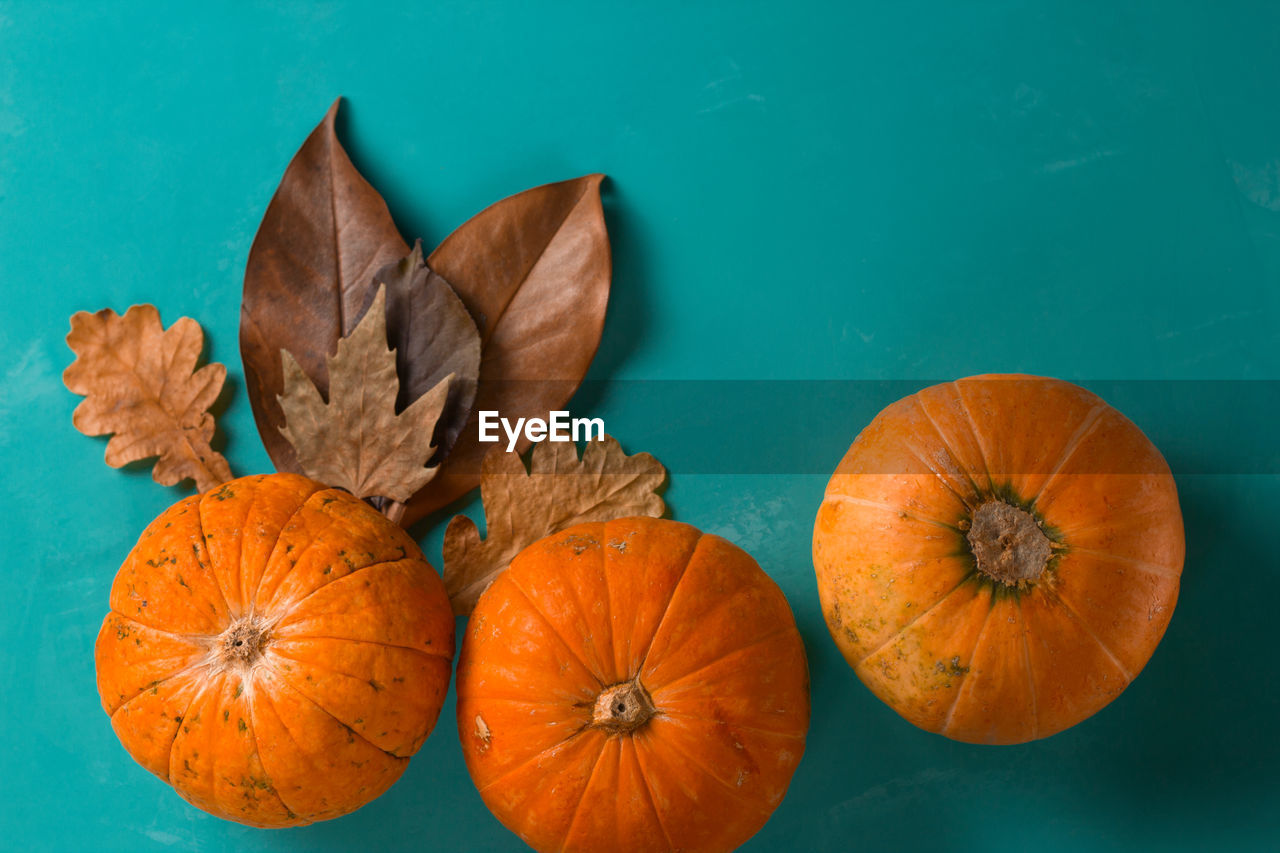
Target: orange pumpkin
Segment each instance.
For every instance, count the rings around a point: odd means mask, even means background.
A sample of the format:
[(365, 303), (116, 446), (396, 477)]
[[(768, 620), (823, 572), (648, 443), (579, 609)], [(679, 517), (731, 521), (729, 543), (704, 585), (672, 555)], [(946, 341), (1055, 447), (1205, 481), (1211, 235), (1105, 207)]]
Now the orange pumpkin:
[(809, 713), (807, 666), (802, 643), (784, 595), (748, 554), (723, 539), (673, 521), (633, 518), (575, 526), (527, 547), (483, 594), (472, 616), (459, 660), (457, 714), (464, 757), (483, 799), (499, 820), (537, 850), (725, 850), (739, 845), (758, 830), (781, 801), (803, 751)]
[(917, 726), (964, 742), (1019, 743), (1052, 735), (1092, 715), (1118, 695), (1144, 667), (1166, 629), (1176, 602), (1184, 554), (1183, 526), (1173, 478), (1163, 457), (1135, 425), (1095, 395), (1066, 381), (996, 374), (931, 387), (888, 406), (856, 439), (828, 484), (815, 526), (813, 554), (822, 606), (831, 634), (852, 668), (876, 695)]
[(116, 575), (96, 650), (98, 689), (114, 730), (131, 756), (193, 804), (221, 817), (264, 828), (298, 825), (346, 814), (380, 795), (398, 778), (433, 727), (446, 694), (451, 670), (454, 622), (441, 580), (406, 533), (358, 499), (296, 475), (247, 476), (175, 504), (148, 527)]

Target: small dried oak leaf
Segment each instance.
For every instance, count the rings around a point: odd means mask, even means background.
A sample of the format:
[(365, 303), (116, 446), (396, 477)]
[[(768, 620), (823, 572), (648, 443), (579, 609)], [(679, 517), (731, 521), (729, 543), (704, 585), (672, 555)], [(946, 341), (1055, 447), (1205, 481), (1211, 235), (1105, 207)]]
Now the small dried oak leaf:
[(158, 457), (151, 475), (161, 485), (174, 485), (190, 477), (201, 493), (233, 477), (226, 459), (209, 446), (216, 427), (214, 416), (207, 411), (219, 395), (226, 376), (226, 366), (214, 362), (195, 370), (203, 345), (203, 333), (197, 321), (182, 317), (165, 330), (154, 305), (135, 305), (122, 316), (107, 308), (96, 313), (78, 312), (71, 319), (71, 330), (65, 341), (78, 357), (63, 373), (63, 381), (72, 392), (86, 396), (73, 413), (73, 425), (87, 435), (113, 434), (106, 447), (105, 462), (115, 468), (137, 460)]
[(306, 475), (321, 482), (345, 489), (358, 497), (382, 496), (403, 503), (435, 475), (439, 467), (423, 467), (434, 453), (433, 431), (447, 401), (451, 376), (447, 376), (397, 416), (395, 406), (399, 385), (394, 351), (387, 347), (385, 289), (380, 286), (373, 302), (349, 336), (339, 340), (336, 354), (327, 357), (329, 399), (327, 403), (290, 352), (282, 350), (284, 383), (279, 402), (287, 421), (280, 431), (293, 448)]
[(488, 536), (482, 541), (476, 524), (466, 516), (454, 516), (447, 528), (443, 543), (444, 581), (456, 614), (469, 614), (483, 591), (526, 546), (546, 536), (579, 523), (635, 516), (661, 517), (666, 507), (657, 492), (667, 476), (664, 466), (650, 454), (643, 453), (627, 456), (613, 437), (589, 442), (580, 461), (573, 442), (541, 442), (530, 453), (530, 468), (527, 472), (519, 454), (505, 452), (497, 445), (483, 459), (480, 484)]

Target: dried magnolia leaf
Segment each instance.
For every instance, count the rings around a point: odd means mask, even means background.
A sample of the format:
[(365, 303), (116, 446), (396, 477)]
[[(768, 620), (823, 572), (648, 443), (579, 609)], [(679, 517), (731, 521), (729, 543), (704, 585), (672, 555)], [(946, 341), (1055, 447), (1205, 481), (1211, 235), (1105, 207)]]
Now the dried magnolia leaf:
[(478, 410), (495, 410), (510, 419), (547, 416), (550, 411), (563, 408), (583, 378), (600, 342), (610, 287), (611, 256), (599, 190), (603, 175), (592, 175), (531, 189), (494, 204), (458, 228), (432, 254), (426, 263), (452, 285), (480, 328), (482, 351), (478, 390), (472, 414), (442, 467), (442, 473), (408, 504), (405, 522), (410, 523), (462, 495), (478, 484), (487, 445), (478, 442)]
[[(373, 281), (386, 286), (387, 341), (396, 352), (396, 369), (401, 384), (396, 404), (400, 411), (439, 384), (444, 377), (453, 375), (448, 401), (436, 429), (437, 458), (443, 458), (456, 441), (468, 419), (475, 399), (480, 365), (480, 336), (470, 313), (446, 280), (426, 266), (419, 240), (409, 255), (375, 273)], [(370, 288), (364, 308), (374, 300), (375, 290)]]
[(288, 350), (321, 391), (329, 387), (325, 361), (341, 337), (350, 334), (361, 314), (376, 271), (406, 255), (409, 250), (393, 222), (383, 199), (356, 170), (336, 137), (334, 123), (339, 104), (336, 100), (323, 121), (309, 136), (290, 163), (266, 212), (249, 254), (245, 277), (241, 318), (241, 348), (246, 386), (260, 435), (276, 467), (283, 471), (301, 471), (292, 447), (279, 430), (286, 420), (277, 400), (283, 389), (280, 350)]
[(304, 474), (326, 484), (341, 487), (359, 497), (381, 496), (403, 503), (435, 475), (439, 467), (423, 467), (436, 451), (431, 438), (447, 399), (451, 377), (446, 377), (398, 416), (394, 407), (399, 386), (395, 366), (395, 354), (387, 347), (385, 292), (380, 286), (372, 304), (350, 335), (338, 341), (336, 354), (328, 359), (329, 393), (328, 404), (289, 351), (282, 352), (284, 389), (279, 402), (287, 420), (281, 434), (292, 446)]
[(544, 442), (535, 446), (530, 456), (530, 470), (526, 471), (520, 455), (495, 446), (484, 458), (480, 485), (488, 535), (482, 541), (475, 523), (465, 516), (455, 516), (447, 527), (443, 544), (444, 581), (456, 614), (468, 614), (488, 584), (529, 544), (574, 524), (633, 516), (661, 517), (666, 507), (657, 490), (665, 480), (665, 468), (647, 452), (627, 457), (615, 439), (606, 435), (603, 439), (587, 443), (581, 461), (572, 442)]
[(226, 374), (225, 365), (214, 363), (195, 369), (203, 347), (203, 333), (197, 321), (183, 317), (164, 330), (156, 307), (137, 304), (120, 316), (108, 308), (94, 314), (79, 311), (72, 318), (67, 343), (78, 357), (63, 373), (63, 381), (72, 392), (86, 396), (73, 413), (73, 425), (87, 435), (113, 434), (106, 447), (105, 462), (115, 468), (138, 460), (157, 457), (152, 476), (161, 485), (174, 485), (187, 478), (193, 479), (201, 493), (233, 477), (226, 459), (209, 446), (215, 431), (215, 419), (207, 410), (220, 394)]

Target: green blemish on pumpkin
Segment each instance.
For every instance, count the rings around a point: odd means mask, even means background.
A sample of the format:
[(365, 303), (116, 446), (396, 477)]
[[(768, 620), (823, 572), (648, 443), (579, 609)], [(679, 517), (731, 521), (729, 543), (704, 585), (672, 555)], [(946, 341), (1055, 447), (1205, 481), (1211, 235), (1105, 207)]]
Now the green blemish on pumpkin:
[(371, 679), (368, 682), (371, 687), (376, 691), (381, 691), (385, 686), (381, 684), (375, 680)]
[(941, 661), (936, 662), (935, 667), (936, 672), (940, 674), (956, 677), (966, 674), (970, 671), (970, 667), (960, 665), (960, 656), (953, 656), (948, 663)]
[(363, 718), (357, 718), (354, 722), (355, 725), (363, 724), (364, 721)]
[(233, 698), (237, 698), (240, 697), (243, 691), (243, 682), (238, 683), (235, 692), (234, 690)]
[(326, 566), (322, 571), (322, 575), (327, 575), (331, 574), (332, 566)]
[(188, 590), (190, 594), (191, 589), (185, 581), (182, 575), (178, 573), (177, 578), (177, 582), (179, 586), (189, 589)]
[(326, 496), (322, 501), (321, 506), (324, 507), (338, 499), (332, 496)]
[(248, 727), (244, 719), (239, 717), (237, 727), (239, 732), (243, 732), (247, 731)]
[(225, 485), (210, 496), (219, 501), (223, 501), (235, 497), (235, 492), (226, 486)]
[(229, 720), (229, 710), (224, 709), (223, 714), (223, 718), (224, 722), (228, 722)]

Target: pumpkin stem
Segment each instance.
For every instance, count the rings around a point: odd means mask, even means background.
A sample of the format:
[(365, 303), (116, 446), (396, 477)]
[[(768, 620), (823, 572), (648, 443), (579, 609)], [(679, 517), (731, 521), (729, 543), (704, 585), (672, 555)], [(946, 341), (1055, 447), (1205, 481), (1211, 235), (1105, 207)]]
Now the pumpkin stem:
[(216, 645), (219, 659), (227, 666), (246, 667), (252, 664), (261, 657), (267, 640), (267, 633), (260, 620), (247, 618), (235, 621), (218, 639)]
[(979, 571), (988, 577), (1007, 586), (1025, 588), (1038, 580), (1046, 569), (1052, 554), (1052, 543), (1029, 512), (997, 499), (982, 504), (973, 514), (967, 537)]
[(617, 684), (604, 689), (598, 696), (592, 714), (592, 726), (602, 729), (611, 734), (625, 734), (641, 727), (657, 712), (649, 693), (637, 679)]

